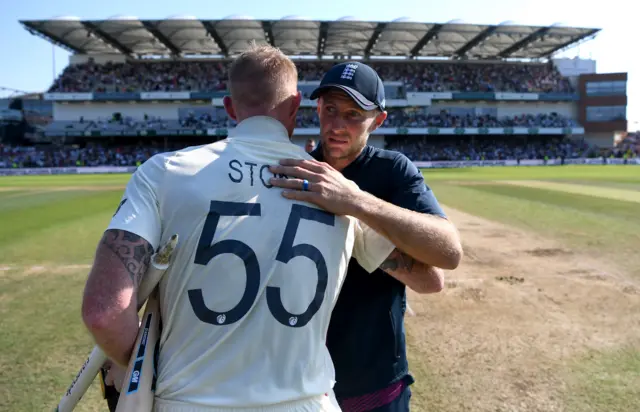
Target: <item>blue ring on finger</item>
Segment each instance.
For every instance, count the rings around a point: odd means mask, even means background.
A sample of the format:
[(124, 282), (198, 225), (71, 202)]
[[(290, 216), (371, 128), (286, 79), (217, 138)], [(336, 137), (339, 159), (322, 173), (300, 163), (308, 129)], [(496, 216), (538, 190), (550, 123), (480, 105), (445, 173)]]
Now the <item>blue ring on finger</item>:
[(308, 187), (309, 189), (309, 184), (308, 180), (304, 179), (306, 180), (303, 180), (303, 191), (307, 191), (309, 190)]

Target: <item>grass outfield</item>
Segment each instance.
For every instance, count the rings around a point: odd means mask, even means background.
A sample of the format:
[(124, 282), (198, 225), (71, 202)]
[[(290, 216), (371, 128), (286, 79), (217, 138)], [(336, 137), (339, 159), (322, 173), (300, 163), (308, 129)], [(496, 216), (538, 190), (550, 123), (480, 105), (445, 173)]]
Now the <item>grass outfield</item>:
[(631, 276), (640, 282), (640, 169), (634, 166), (567, 166), (555, 167), (508, 168), (504, 167), (424, 171), (425, 178), (440, 202), (448, 206), (477, 216), (511, 225), (565, 242), (570, 246), (608, 257), (625, 266)]
[(640, 409), (640, 226), (640, 171), (637, 167), (601, 166), (482, 168), (424, 171), (425, 178), (460, 229), (466, 253), (462, 267), (448, 274), (449, 286), (444, 294), (429, 297), (412, 296), (412, 306), (419, 316), (407, 319), (411, 366), (418, 374), (413, 405), (422, 410), (455, 411), (469, 410), (478, 411), (636, 411)]
[[(406, 319), (411, 367), (417, 381), (413, 388), (412, 409), (422, 411), (640, 411), (640, 226), (640, 168), (631, 166), (569, 166), (558, 167), (450, 169), (424, 171), (425, 177), (461, 233), (465, 248), (465, 260), (458, 270), (447, 273), (447, 288), (442, 294), (427, 296), (409, 295), (416, 316)], [(93, 346), (80, 320), (81, 293), (96, 244), (119, 201), (128, 175), (94, 176), (36, 176), (0, 178), (0, 411), (51, 411)], [(89, 394), (79, 403), (78, 411), (107, 410), (99, 397), (99, 385), (94, 384)]]

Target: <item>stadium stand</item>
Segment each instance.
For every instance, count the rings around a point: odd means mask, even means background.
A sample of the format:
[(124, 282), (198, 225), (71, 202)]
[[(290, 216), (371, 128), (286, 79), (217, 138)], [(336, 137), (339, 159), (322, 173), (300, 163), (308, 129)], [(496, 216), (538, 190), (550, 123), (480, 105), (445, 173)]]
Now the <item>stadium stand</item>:
[[(45, 139), (54, 144), (31, 147), (5, 145), (0, 151), (0, 168), (98, 166), (136, 166), (157, 152), (224, 139), (228, 129), (236, 126), (221, 106), (226, 91), (228, 59), (243, 49), (249, 40), (275, 45), (294, 58), (299, 71), (299, 88), (304, 98), (298, 117), (293, 142), (302, 145), (309, 137), (318, 138), (319, 128), (314, 102), (307, 99), (327, 69), (339, 61), (363, 58), (378, 71), (384, 82), (389, 118), (370, 138), (370, 144), (402, 151), (423, 167), (435, 166), (428, 162), (486, 162), (515, 161), (585, 159), (629, 159), (638, 155), (638, 146), (626, 140), (616, 146), (615, 134), (626, 129), (626, 76), (598, 80), (594, 61), (578, 59), (555, 59), (555, 53), (594, 37), (600, 29), (557, 26), (540, 27), (509, 24), (477, 25), (453, 21), (442, 24), (413, 22), (403, 18), (389, 22), (367, 22), (344, 18), (333, 21), (312, 21), (294, 17), (270, 21), (236, 17), (218, 20), (201, 20), (183, 17), (149, 21), (128, 18), (87, 21), (71, 18), (20, 22), (28, 31), (72, 52), (69, 64), (42, 97), (54, 117), (44, 130)], [(601, 107), (587, 107), (587, 102), (603, 96), (623, 103)]]
[[(409, 140), (405, 138), (401, 138), (390, 143), (388, 148), (402, 152), (415, 161), (444, 161), (467, 160), (475, 161), (482, 160), (525, 160), (552, 158), (596, 158), (602, 155), (597, 148), (580, 141), (554, 139), (549, 141), (541, 141), (527, 142), (519, 140), (503, 141), (484, 140), (478, 141), (466, 140), (430, 142), (423, 138)], [(622, 154), (615, 153), (615, 157), (622, 157)]]
[[(387, 127), (408, 128), (440, 127), (444, 128), (467, 127), (475, 128), (484, 127), (525, 127), (562, 128), (578, 126), (575, 121), (555, 112), (534, 114), (525, 113), (511, 117), (497, 117), (493, 114), (475, 115), (473, 109), (437, 109), (432, 112), (425, 108), (413, 108), (409, 110), (398, 108), (390, 108), (385, 123)], [(164, 119), (151, 116), (141, 120), (137, 120), (127, 116), (123, 117), (114, 116), (110, 119), (101, 118), (91, 121), (53, 121), (47, 128), (47, 132), (53, 135), (59, 132), (99, 132), (106, 135), (116, 135), (146, 129), (152, 129), (161, 131), (186, 129), (201, 130), (212, 128), (227, 128), (234, 127), (236, 122), (228, 118), (222, 108), (194, 108), (182, 108), (178, 120)], [(302, 128), (319, 128), (319, 121), (315, 109), (307, 108), (301, 108), (297, 117), (297, 127)]]
[[(165, 150), (157, 147), (141, 146), (128, 146), (113, 148), (107, 148), (99, 146), (82, 148), (74, 147), (39, 149), (32, 147), (0, 147), (0, 167), (33, 168), (48, 167), (109, 166), (135, 166), (143, 162), (152, 156)], [(181, 146), (176, 145), (172, 148), (177, 149)]]
[[(471, 92), (562, 93), (573, 93), (574, 89), (568, 79), (564, 78), (553, 65), (493, 64), (402, 63), (379, 63), (371, 65), (385, 82), (401, 82), (407, 92), (447, 92), (456, 91)], [(67, 67), (48, 92), (76, 93), (89, 92), (164, 92), (178, 91), (216, 92), (225, 90), (227, 78), (226, 67), (218, 62), (133, 63), (124, 63), (99, 65), (90, 60), (90, 62)], [(297, 62), (300, 81), (315, 81), (321, 79), (323, 73), (335, 63)], [(384, 91), (393, 98), (398, 98), (403, 93), (388, 87)], [(303, 94), (308, 96), (312, 90), (303, 90)]]
[[(589, 145), (583, 141), (558, 138), (550, 140), (524, 141), (519, 139), (509, 141), (489, 140), (456, 139), (446, 138), (435, 142), (424, 137), (420, 138), (395, 137), (388, 142), (387, 148), (403, 152), (414, 161), (477, 161), (555, 159), (561, 160), (586, 158), (591, 159), (629, 159), (640, 155), (640, 146), (624, 145), (611, 149), (604, 149)], [(148, 144), (109, 147), (100, 145), (56, 147), (24, 147), (0, 146), (0, 168), (37, 168), (103, 166), (138, 166), (156, 153), (183, 148), (182, 144), (174, 143), (167, 146), (155, 146)]]

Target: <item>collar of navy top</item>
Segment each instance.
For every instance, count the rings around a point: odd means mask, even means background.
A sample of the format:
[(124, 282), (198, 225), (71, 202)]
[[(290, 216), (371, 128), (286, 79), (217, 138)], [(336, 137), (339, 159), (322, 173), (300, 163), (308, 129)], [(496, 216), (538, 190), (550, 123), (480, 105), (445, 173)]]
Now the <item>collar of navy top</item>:
[(267, 116), (254, 116), (243, 120), (228, 132), (228, 137), (239, 139), (251, 139), (271, 141), (285, 143), (292, 143), (290, 139), (287, 131), (283, 124), (274, 118)]

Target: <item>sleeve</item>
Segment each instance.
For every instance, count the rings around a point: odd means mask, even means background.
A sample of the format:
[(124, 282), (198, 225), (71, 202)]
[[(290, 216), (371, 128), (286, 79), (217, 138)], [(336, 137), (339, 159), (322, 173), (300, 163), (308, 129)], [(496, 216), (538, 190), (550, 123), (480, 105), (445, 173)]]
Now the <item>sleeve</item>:
[(355, 222), (355, 239), (353, 252), (353, 256), (364, 269), (370, 273), (374, 272), (387, 258), (395, 249), (395, 245), (386, 238), (365, 224), (354, 218)]
[(135, 171), (127, 184), (124, 194), (107, 228), (123, 230), (136, 234), (150, 243), (155, 251), (159, 247), (161, 236), (162, 220), (160, 214), (158, 199), (158, 190), (162, 181), (164, 166), (163, 157), (155, 155), (144, 163)]
[(437, 200), (433, 192), (426, 183), (421, 172), (406, 156), (399, 154), (395, 160), (392, 172), (395, 190), (389, 202), (400, 207), (422, 213), (440, 216), (446, 219), (446, 215)]

